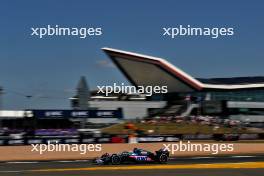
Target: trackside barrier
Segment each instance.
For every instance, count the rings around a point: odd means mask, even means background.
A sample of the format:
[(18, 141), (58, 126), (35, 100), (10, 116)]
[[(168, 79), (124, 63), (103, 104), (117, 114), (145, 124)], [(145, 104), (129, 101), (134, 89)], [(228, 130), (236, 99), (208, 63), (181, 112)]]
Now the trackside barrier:
[(249, 140), (264, 140), (264, 134), (215, 134), (211, 135), (207, 134), (186, 134), (164, 135), (156, 135), (134, 136), (107, 135), (102, 137), (84, 136), (81, 135), (77, 136), (25, 136), (18, 138), (12, 138), (8, 136), (0, 136), (0, 146), (28, 145), (35, 144), (49, 143), (72, 144), (90, 144), (101, 143), (99, 144), (108, 143), (136, 143), (169, 142), (177, 142), (181, 140), (205, 140), (226, 141)]

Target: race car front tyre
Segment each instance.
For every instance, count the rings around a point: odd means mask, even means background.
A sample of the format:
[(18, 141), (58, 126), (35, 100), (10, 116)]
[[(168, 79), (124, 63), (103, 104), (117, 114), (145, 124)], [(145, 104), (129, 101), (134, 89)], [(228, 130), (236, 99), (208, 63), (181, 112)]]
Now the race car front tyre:
[(159, 163), (163, 164), (167, 163), (168, 160), (168, 156), (165, 154), (161, 154), (159, 157)]
[(119, 156), (114, 154), (114, 156), (113, 154), (111, 158), (111, 162), (113, 165), (117, 165), (121, 163), (121, 158)]

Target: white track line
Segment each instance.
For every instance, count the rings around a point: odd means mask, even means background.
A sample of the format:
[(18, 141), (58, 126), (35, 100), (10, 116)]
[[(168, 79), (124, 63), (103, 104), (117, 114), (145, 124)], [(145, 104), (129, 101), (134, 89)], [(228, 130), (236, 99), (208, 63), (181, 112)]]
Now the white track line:
[(87, 162), (91, 160), (89, 160), (76, 160), (73, 162)]
[(0, 171), (0, 173), (19, 173), (24, 171)]
[(53, 162), (65, 163), (69, 163), (76, 162), (78, 161), (70, 160), (64, 160), (66, 161), (63, 160), (61, 161), (55, 161)]
[(256, 156), (250, 156), (246, 155), (244, 156), (232, 156), (218, 157), (193, 157), (190, 159), (207, 159), (216, 158), (214, 159), (221, 158), (249, 158), (258, 157)]
[(216, 158), (218, 157), (193, 157), (190, 159), (207, 159)]
[(258, 156), (230, 156), (233, 158), (247, 158), (256, 157)]
[[(16, 161), (12, 162), (13, 161), (8, 162), (4, 162), (4, 163), (11, 164), (34, 164), (39, 163), (52, 162), (56, 163), (56, 162), (60, 163), (64, 163), (79, 162), (87, 162), (91, 160), (62, 160), (60, 161), (22, 161), (14, 162)], [(244, 156), (240, 155), (242, 156), (233, 156), (217, 157), (219, 156), (212, 157), (214, 156), (210, 157), (192, 157), (188, 159), (211, 159), (215, 158), (213, 159), (222, 158), (248, 158), (259, 157), (257, 156), (250, 156), (246, 155)]]
[(53, 162), (57, 163), (56, 162), (66, 163), (75, 162), (87, 162), (90, 160), (64, 160), (60, 161), (19, 161), (15, 162), (17, 161), (4, 162), (4, 163), (11, 164), (31, 164), (42, 163)]
[(30, 162), (29, 160), (28, 162), (26, 161), (23, 162), (23, 161), (20, 162), (7, 162), (5, 163), (12, 164), (31, 164), (40, 163), (36, 161), (34, 161)]

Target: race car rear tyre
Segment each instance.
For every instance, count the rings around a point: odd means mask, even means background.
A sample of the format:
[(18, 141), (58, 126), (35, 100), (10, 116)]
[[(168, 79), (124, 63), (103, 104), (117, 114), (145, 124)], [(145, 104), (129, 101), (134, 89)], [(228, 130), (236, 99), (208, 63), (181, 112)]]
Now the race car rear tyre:
[(117, 165), (121, 163), (121, 158), (117, 155), (112, 155), (111, 160), (111, 162), (113, 165)]
[(161, 154), (159, 157), (159, 163), (163, 164), (167, 163), (168, 159), (168, 156), (164, 154)]

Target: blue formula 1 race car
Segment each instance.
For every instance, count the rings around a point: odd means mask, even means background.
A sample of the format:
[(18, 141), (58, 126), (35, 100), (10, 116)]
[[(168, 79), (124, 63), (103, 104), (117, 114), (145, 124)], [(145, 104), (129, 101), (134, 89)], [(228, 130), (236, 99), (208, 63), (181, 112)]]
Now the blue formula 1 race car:
[(125, 151), (117, 154), (113, 154), (111, 155), (107, 153), (103, 154), (100, 158), (95, 159), (95, 163), (98, 164), (110, 164), (117, 165), (125, 163), (158, 163), (163, 164), (167, 163), (169, 156), (169, 152), (165, 150), (161, 149), (157, 151), (154, 153), (142, 149), (134, 148), (135, 149), (131, 152), (129, 152)]

